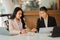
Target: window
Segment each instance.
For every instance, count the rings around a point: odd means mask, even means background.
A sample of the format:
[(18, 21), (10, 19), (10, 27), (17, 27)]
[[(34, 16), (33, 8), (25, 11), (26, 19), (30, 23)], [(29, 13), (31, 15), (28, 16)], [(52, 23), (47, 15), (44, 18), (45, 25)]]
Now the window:
[[(5, 12), (6, 12), (4, 7), (3, 4), (2, 0), (0, 2), (0, 14), (1, 16), (1, 14), (5, 14)], [(1, 27), (3, 26), (3, 22), (5, 18), (6, 17), (2, 17), (0, 16), (0, 28)]]
[(56, 0), (22, 0), (22, 9), (27, 11), (28, 10), (39, 10), (40, 7), (45, 6), (47, 9), (52, 10), (50, 9), (55, 10), (56, 10)]

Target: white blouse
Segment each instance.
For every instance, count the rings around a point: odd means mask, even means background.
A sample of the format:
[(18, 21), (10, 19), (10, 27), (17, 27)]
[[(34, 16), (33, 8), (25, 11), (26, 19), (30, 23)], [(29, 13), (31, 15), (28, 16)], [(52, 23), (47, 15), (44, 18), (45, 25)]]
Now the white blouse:
[(48, 26), (48, 19), (44, 19), (44, 22), (47, 29)]
[(22, 29), (22, 23), (20, 19), (19, 25), (16, 20), (17, 19), (12, 20), (11, 18), (9, 21), (9, 30), (10, 34), (20, 34), (20, 32)]

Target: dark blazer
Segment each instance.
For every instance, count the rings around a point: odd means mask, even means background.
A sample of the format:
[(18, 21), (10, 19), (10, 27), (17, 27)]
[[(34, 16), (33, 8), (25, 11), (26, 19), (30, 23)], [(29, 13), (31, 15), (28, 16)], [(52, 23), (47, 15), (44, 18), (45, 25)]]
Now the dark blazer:
[[(50, 27), (57, 26), (56, 21), (54, 17), (48, 16), (48, 27)], [(39, 19), (41, 18), (38, 18), (37, 23), (37, 30), (39, 33), (39, 28), (44, 27), (45, 27), (44, 19), (43, 18)]]

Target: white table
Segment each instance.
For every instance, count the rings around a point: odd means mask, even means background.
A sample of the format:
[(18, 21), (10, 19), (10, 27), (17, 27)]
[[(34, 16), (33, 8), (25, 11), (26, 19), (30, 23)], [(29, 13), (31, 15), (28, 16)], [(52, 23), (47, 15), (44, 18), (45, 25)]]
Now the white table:
[(49, 34), (44, 34), (36, 33), (32, 33), (30, 32), (26, 34), (21, 34), (12, 36), (8, 34), (8, 30), (7, 32), (4, 28), (0, 28), (0, 40), (60, 40), (60, 37), (52, 38), (53, 37), (48, 37)]

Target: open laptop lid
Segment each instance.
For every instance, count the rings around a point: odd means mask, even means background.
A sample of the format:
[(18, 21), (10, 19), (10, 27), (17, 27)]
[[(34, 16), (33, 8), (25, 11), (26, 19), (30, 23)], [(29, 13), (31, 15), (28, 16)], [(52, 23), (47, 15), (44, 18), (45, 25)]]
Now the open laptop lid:
[(50, 33), (53, 29), (53, 27), (46, 27), (48, 28), (43, 27), (45, 28), (40, 28), (39, 31), (39, 33)]
[(0, 35), (9, 35), (9, 33), (6, 29), (5, 27), (0, 27)]

